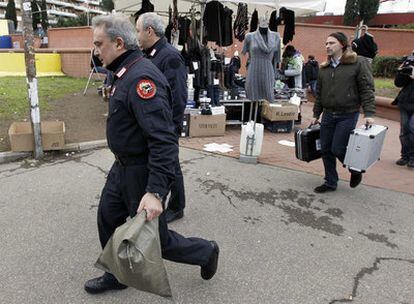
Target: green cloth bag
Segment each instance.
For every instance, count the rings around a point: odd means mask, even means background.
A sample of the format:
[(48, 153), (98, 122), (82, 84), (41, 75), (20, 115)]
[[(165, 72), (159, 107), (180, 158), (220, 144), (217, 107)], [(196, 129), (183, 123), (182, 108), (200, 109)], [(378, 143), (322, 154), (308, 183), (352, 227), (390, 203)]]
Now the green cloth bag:
[(166, 270), (162, 257), (158, 225), (158, 217), (150, 221), (146, 221), (146, 212), (144, 211), (117, 228), (103, 250), (95, 265), (95, 267), (112, 274), (117, 278), (119, 282), (128, 286), (165, 297), (172, 297), (172, 294)]

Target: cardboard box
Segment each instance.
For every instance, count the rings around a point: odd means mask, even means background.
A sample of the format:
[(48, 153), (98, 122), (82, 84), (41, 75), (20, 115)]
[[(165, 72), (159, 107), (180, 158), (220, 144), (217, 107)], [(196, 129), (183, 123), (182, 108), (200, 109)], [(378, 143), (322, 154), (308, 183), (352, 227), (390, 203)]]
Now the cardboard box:
[(226, 114), (221, 114), (217, 115), (191, 115), (190, 120), (190, 137), (199, 137), (218, 136), (222, 136), (225, 134), (226, 118)]
[[(13, 122), (9, 128), (8, 132), (12, 151), (34, 151), (34, 137), (31, 122)], [(41, 124), (41, 130), (42, 146), (44, 151), (51, 150), (60, 150), (64, 148), (65, 143), (64, 139), (65, 129), (65, 125), (63, 121), (42, 121)]]
[(294, 120), (298, 119), (298, 106), (288, 103), (269, 103), (268, 101), (264, 101), (262, 105), (262, 117), (270, 121), (281, 121)]
[(294, 128), (294, 120), (278, 121), (271, 121), (264, 119), (262, 119), (265, 129), (269, 130), (272, 133), (291, 133)]

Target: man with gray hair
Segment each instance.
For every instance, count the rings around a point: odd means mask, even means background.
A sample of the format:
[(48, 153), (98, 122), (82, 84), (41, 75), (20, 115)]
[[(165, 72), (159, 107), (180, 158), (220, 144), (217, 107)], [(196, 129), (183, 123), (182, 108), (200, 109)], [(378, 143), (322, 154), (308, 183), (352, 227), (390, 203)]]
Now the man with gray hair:
[(352, 50), (357, 53), (357, 55), (365, 57), (371, 64), (378, 51), (378, 47), (374, 40), (374, 37), (368, 31), (368, 26), (366, 25), (362, 25), (360, 31), (360, 37), (357, 39), (353, 40), (352, 45)]
[[(178, 149), (174, 123), (172, 119), (171, 98), (170, 88), (165, 77), (138, 49), (134, 25), (125, 17), (116, 14), (93, 18), (93, 42), (95, 46), (95, 53), (106, 68), (115, 73), (109, 98), (109, 111), (107, 121), (107, 136), (108, 146), (115, 156), (115, 161), (111, 168), (101, 195), (98, 210), (98, 231), (101, 245), (103, 249), (117, 227), (125, 223), (127, 218), (133, 216), (145, 209), (148, 222), (159, 216), (159, 232), (163, 258), (176, 262), (201, 266), (201, 277), (207, 281), (213, 277), (217, 269), (219, 250), (217, 243), (198, 238), (188, 238), (168, 229), (163, 210), (163, 203), (174, 177), (174, 172)], [(96, 294), (111, 290), (128, 288), (109, 273), (105, 273), (101, 276), (87, 281), (84, 287), (88, 293)]]
[[(138, 42), (146, 57), (152, 61), (166, 77), (171, 88), (173, 100), (173, 120), (175, 125), (177, 141), (179, 141), (182, 126), (184, 111), (187, 100), (187, 73), (183, 57), (167, 40), (164, 36), (165, 32), (165, 26), (161, 17), (154, 13), (144, 13), (137, 19), (136, 26)], [(165, 210), (167, 223), (183, 217), (183, 211), (185, 207), (185, 194), (183, 177), (178, 157), (177, 157), (175, 169), (175, 179), (171, 187), (171, 193), (167, 209)]]

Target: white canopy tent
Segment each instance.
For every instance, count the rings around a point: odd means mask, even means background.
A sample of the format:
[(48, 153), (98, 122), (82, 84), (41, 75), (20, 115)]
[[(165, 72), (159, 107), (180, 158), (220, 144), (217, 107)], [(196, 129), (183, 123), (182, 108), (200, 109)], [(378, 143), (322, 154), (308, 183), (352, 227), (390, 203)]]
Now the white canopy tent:
[(326, 0), (226, 0), (223, 2), (243, 3), (273, 7), (273, 8), (278, 9), (282, 7), (295, 11), (295, 15), (298, 16), (305, 15), (322, 11), (325, 10)]
[[(249, 12), (251, 12), (255, 9), (259, 10), (259, 14), (263, 14), (270, 11), (281, 7), (285, 7), (294, 11), (296, 16), (306, 15), (323, 11), (325, 10), (326, 0), (226, 0), (220, 2), (236, 5), (240, 2), (249, 4)], [(141, 8), (141, 1), (127, 0), (116, 0), (114, 2), (116, 11), (123, 12), (129, 14), (133, 14)], [(179, 12), (184, 12), (189, 10), (194, 3), (200, 3), (198, 4), (206, 3), (206, 1), (193, 0), (178, 0), (177, 3)], [(152, 2), (155, 7), (155, 11), (160, 12), (167, 12), (170, 5), (172, 6), (172, 0), (152, 0)]]

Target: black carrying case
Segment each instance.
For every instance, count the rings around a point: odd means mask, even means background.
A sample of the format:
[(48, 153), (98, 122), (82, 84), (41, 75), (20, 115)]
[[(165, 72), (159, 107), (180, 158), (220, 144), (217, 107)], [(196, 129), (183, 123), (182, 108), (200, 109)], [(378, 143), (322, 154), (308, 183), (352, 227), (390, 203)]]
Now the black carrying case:
[(322, 157), (321, 151), (320, 138), (320, 124), (312, 126), (305, 129), (300, 129), (295, 132), (295, 150), (296, 158), (300, 160), (308, 162), (318, 159)]

